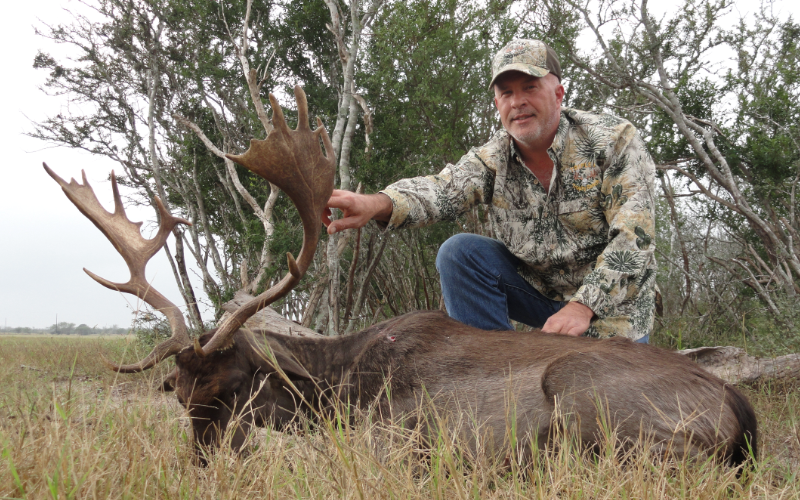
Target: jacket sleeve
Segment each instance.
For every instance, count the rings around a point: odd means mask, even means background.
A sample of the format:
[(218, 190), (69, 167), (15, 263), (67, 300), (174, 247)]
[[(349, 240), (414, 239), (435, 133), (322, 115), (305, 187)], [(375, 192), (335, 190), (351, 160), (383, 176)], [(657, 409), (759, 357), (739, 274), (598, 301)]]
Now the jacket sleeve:
[(602, 208), (609, 226), (608, 245), (598, 258), (594, 269), (584, 278), (583, 283), (571, 300), (579, 302), (591, 308), (600, 319), (620, 315), (619, 305), (637, 303), (642, 295), (652, 293), (655, 282), (655, 219), (654, 186), (655, 166), (636, 129), (628, 122), (612, 138), (607, 150), (607, 161), (600, 192), (605, 198)]
[(387, 229), (418, 227), (444, 220), (454, 220), (474, 205), (491, 201), (496, 169), (494, 167), (500, 156), (507, 155), (508, 146), (502, 137), (496, 136), (490, 142), (478, 148), (473, 148), (454, 165), (449, 163), (439, 174), (400, 180), (381, 191), (392, 199), (393, 211)]

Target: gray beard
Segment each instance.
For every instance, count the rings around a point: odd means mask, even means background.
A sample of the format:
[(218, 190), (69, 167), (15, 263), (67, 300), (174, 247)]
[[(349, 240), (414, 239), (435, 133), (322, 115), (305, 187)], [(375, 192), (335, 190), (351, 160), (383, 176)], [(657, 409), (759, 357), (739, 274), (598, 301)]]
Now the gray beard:
[[(553, 113), (547, 117), (544, 121), (539, 123), (539, 126), (532, 129), (529, 129), (522, 134), (516, 135), (509, 131), (509, 134), (514, 138), (516, 142), (530, 147), (534, 147), (553, 130), (557, 128), (560, 118), (559, 114)], [(549, 143), (544, 147), (550, 147)]]

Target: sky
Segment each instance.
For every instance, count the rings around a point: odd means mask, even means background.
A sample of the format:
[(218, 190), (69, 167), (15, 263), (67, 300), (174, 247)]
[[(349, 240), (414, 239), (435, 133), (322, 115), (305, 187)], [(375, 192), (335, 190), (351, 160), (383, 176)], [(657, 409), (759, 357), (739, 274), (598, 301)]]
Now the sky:
[[(22, 326), (41, 328), (63, 321), (92, 326), (130, 326), (133, 312), (139, 310), (136, 299), (107, 289), (96, 283), (82, 271), (84, 267), (111, 281), (127, 281), (128, 273), (124, 263), (108, 241), (66, 198), (59, 187), (42, 169), (43, 161), (65, 179), (80, 177), (83, 168), (101, 203), (108, 207), (112, 207), (111, 188), (107, 180), (109, 172), (118, 167), (112, 161), (83, 152), (53, 146), (26, 136), (33, 128), (31, 123), (57, 113), (69, 104), (67, 97), (48, 97), (39, 89), (47, 76), (45, 71), (33, 69), (32, 62), (38, 50), (57, 54), (59, 49), (50, 42), (34, 33), (35, 25), (67, 23), (71, 18), (68, 10), (84, 11), (85, 7), (73, 0), (37, 0), (6, 4), (0, 20), (0, 38), (3, 55), (3, 72), (0, 81), (0, 128), (0, 148), (5, 156), (0, 175), (0, 328)], [(177, 304), (182, 302), (164, 253), (158, 253), (149, 264), (147, 275), (153, 286)], [(145, 235), (154, 228), (155, 215), (152, 209), (132, 207), (127, 210), (132, 221), (145, 221)], [(780, 12), (800, 18), (800, 2), (784, 1), (779, 4)], [(738, 1), (735, 8), (742, 16), (756, 9), (759, 3)], [(201, 293), (200, 279), (194, 278), (195, 292)]]
[[(0, 32), (4, 71), (0, 83), (0, 117), (0, 148), (5, 156), (0, 177), (0, 328), (20, 326), (43, 328), (62, 321), (93, 326), (129, 326), (133, 317), (132, 312), (140, 309), (135, 298), (101, 287), (82, 271), (84, 267), (107, 279), (125, 282), (129, 276), (124, 262), (108, 241), (68, 200), (59, 187), (45, 172), (42, 166), (44, 161), (64, 179), (79, 178), (83, 168), (101, 203), (110, 209), (113, 205), (108, 172), (119, 167), (109, 160), (76, 150), (53, 146), (23, 135), (32, 130), (31, 121), (41, 120), (67, 106), (69, 101), (62, 97), (49, 97), (39, 90), (47, 75), (46, 71), (33, 69), (33, 59), (39, 49), (52, 52), (57, 50), (52, 43), (34, 33), (34, 26), (42, 26), (42, 21), (52, 24), (65, 23), (72, 17), (64, 9), (84, 9), (78, 2), (66, 0), (37, 0), (29, 2), (13, 2), (4, 6), (4, 15), (0, 17)], [(182, 302), (166, 257), (160, 251), (147, 267), (147, 276), (153, 286), (177, 304)], [(154, 228), (155, 212), (149, 208), (130, 207), (127, 211), (131, 221), (145, 221), (145, 235)], [(200, 280), (195, 280), (197, 293), (201, 291)]]

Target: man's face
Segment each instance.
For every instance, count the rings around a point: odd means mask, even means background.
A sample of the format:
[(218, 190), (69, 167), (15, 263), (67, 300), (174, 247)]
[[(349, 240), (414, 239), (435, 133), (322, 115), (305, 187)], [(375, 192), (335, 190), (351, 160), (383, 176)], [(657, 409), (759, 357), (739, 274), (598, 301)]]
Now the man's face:
[(564, 88), (552, 73), (541, 78), (514, 71), (510, 71), (498, 77), (494, 84), (495, 101), (503, 126), (521, 147), (528, 149), (547, 149), (551, 144), (560, 120), (560, 109), (564, 94)]

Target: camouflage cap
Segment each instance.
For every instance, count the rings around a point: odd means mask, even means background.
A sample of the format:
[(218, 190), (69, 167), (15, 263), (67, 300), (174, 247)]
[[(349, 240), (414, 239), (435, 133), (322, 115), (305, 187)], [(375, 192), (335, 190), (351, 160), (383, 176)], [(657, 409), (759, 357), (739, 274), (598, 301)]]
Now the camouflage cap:
[(561, 66), (553, 49), (543, 42), (538, 40), (522, 39), (515, 39), (500, 50), (494, 57), (492, 63), (492, 79), (489, 86), (490, 90), (499, 75), (508, 71), (517, 71), (537, 77), (543, 77), (552, 72), (561, 81)]

